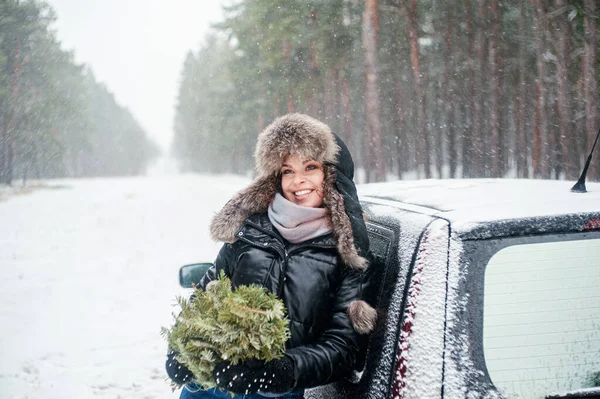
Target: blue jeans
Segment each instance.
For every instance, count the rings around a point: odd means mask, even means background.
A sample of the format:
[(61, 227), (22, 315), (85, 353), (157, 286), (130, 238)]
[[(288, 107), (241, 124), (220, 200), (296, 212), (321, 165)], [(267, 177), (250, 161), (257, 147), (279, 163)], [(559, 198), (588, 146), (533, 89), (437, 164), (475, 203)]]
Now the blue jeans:
[[(181, 392), (180, 399), (271, 399), (273, 398), (268, 398), (257, 393), (245, 395), (242, 394), (232, 397), (230, 393), (216, 388), (205, 390), (203, 390), (201, 386), (191, 383), (183, 387)], [(304, 399), (304, 390), (298, 390), (289, 392), (277, 397), (276, 399)]]

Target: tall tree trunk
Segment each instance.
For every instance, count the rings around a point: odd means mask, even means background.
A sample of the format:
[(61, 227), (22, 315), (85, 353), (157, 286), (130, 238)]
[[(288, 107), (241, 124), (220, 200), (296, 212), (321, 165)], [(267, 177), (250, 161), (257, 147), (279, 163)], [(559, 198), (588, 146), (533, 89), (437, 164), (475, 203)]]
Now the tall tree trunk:
[(565, 6), (565, 0), (555, 0), (555, 5), (557, 10), (564, 9), (556, 18), (557, 29), (553, 29), (556, 35), (554, 42), (556, 43), (556, 54), (557, 58), (556, 65), (557, 93), (559, 129), (559, 145), (561, 152), (561, 157), (560, 162), (565, 173), (565, 177), (570, 180), (576, 179), (579, 167), (578, 156), (576, 146), (577, 141), (574, 135), (573, 123), (572, 98), (568, 74), (569, 70), (569, 61), (571, 49), (571, 28), (568, 22), (568, 17)]
[(274, 118), (281, 115), (282, 111), (281, 99), (281, 95), (278, 91), (274, 91), (272, 96), (273, 106), (273, 116)]
[(418, 145), (418, 156), (420, 165), (424, 166), (425, 178), (431, 178), (430, 153), (430, 140), (427, 126), (428, 124), (426, 88), (424, 69), (420, 64), (420, 54), (418, 41), (417, 22), (417, 0), (409, 0), (409, 6), (407, 14), (406, 12), (409, 31), (409, 36), (411, 63), (417, 96), (417, 122), (418, 126), (417, 131), (418, 137), (417, 141)]
[(499, 0), (490, 0), (490, 7), (489, 42), (488, 46), (489, 50), (490, 88), (490, 139), (489, 146), (486, 146), (491, 157), (491, 168), (490, 172), (492, 177), (502, 177), (505, 172), (505, 164), (504, 159), (505, 155), (504, 146), (506, 145), (502, 131), (501, 124), (502, 118), (500, 105), (502, 93), (501, 87), (502, 83), (501, 79), (500, 54), (500, 36), (499, 27), (501, 19), (501, 15), (499, 5)]
[[(321, 91), (321, 83), (319, 77), (318, 51), (317, 44), (313, 38), (310, 42), (310, 55), (311, 59), (309, 73), (310, 84), (308, 88), (309, 92), (308, 109), (309, 114), (320, 119), (322, 118), (321, 114), (324, 111), (322, 106), (323, 98), (323, 94)], [(318, 28), (318, 23), (317, 12), (315, 8), (311, 8), (309, 15), (309, 21), (312, 31), (316, 32)]]
[[(590, 151), (597, 133), (600, 128), (600, 122), (598, 106), (597, 75), (596, 77), (597, 48), (598, 44), (597, 38), (596, 7), (596, 0), (584, 0), (584, 66), (584, 93), (586, 108), (586, 123), (585, 128), (587, 141), (587, 151)], [(589, 174), (590, 178), (596, 180), (600, 180), (600, 155), (599, 157), (597, 148), (595, 160), (590, 167)]]
[(478, 0), (479, 9), (478, 22), (476, 26), (474, 44), (474, 51), (478, 67), (475, 71), (474, 78), (474, 104), (472, 124), (474, 129), (473, 144), (473, 172), (475, 177), (488, 176), (487, 163), (484, 158), (485, 154), (485, 147), (488, 141), (488, 136), (484, 121), (484, 103), (485, 99), (484, 92), (484, 77), (487, 71), (486, 64), (486, 59), (485, 32), (487, 28), (486, 20), (487, 0)]
[(24, 162), (22, 166), (22, 187), (26, 187), (27, 186), (28, 170), (29, 162)]
[(407, 171), (408, 167), (407, 162), (409, 157), (409, 153), (406, 128), (406, 106), (405, 102), (406, 94), (406, 89), (403, 77), (404, 71), (404, 59), (405, 55), (402, 50), (401, 29), (400, 23), (402, 15), (397, 15), (393, 22), (390, 35), (395, 39), (391, 41), (389, 50), (391, 54), (391, 59), (394, 64), (394, 69), (392, 74), (394, 89), (392, 114), (392, 132), (394, 140), (394, 147), (396, 150), (390, 153), (396, 166), (398, 177), (402, 177), (403, 172)]
[[(288, 75), (291, 63), (291, 44), (289, 40), (284, 40), (282, 44), (284, 53), (284, 58), (286, 62)], [(293, 99), (293, 95), (292, 90), (288, 83), (286, 90), (286, 97), (287, 113), (295, 113), (295, 107)]]
[[(560, 134), (560, 130), (555, 128), (551, 128), (549, 132), (549, 137), (548, 146), (550, 150), (550, 178), (555, 180), (559, 179), (564, 170), (563, 165), (561, 161)], [(559, 109), (558, 102), (554, 101), (551, 105), (552, 109), (552, 115), (559, 115)], [(549, 98), (553, 98), (550, 95)]]
[(265, 126), (265, 119), (263, 114), (261, 112), (258, 116), (257, 121), (257, 134), (259, 134), (264, 130)]
[(0, 184), (5, 183), (6, 167), (7, 150), (6, 146), (7, 136), (7, 124), (8, 116), (7, 107), (5, 107), (6, 103), (0, 100)]
[(584, 32), (583, 49), (578, 56), (578, 61), (580, 72), (578, 76), (575, 88), (572, 90), (573, 94), (573, 103), (574, 125), (574, 129), (579, 140), (576, 152), (578, 159), (578, 164), (582, 164), (583, 158), (586, 153), (587, 144), (586, 121), (586, 117), (577, 117), (578, 113), (583, 113), (584, 116), (586, 110), (585, 89), (585, 72), (586, 68), (585, 39), (585, 27), (583, 27)]
[(342, 136), (349, 149), (352, 154), (357, 154), (357, 149), (356, 144), (354, 139), (353, 124), (351, 109), (350, 90), (347, 77), (345, 73), (344, 74), (341, 81), (341, 94), (342, 102), (344, 127), (343, 130), (344, 134)]
[[(526, 109), (526, 97), (527, 99), (525, 77), (526, 77), (524, 45), (520, 43), (519, 48), (519, 84), (514, 109), (515, 107), (515, 150), (517, 177), (522, 178), (528, 177), (528, 166), (527, 162), (528, 156), (528, 141), (526, 133), (525, 121)], [(519, 0), (520, 15), (519, 20), (519, 33), (521, 37), (527, 37), (525, 33), (525, 9), (524, 4), (525, 0)]]
[(11, 96), (11, 111), (10, 118), (6, 132), (6, 162), (4, 179), (4, 183), (9, 185), (12, 183), (14, 172), (14, 146), (19, 98), (19, 82), (21, 71), (21, 47), (20, 38), (17, 37), (16, 42), (16, 47), (12, 65), (13, 65)]
[(454, 19), (453, 10), (456, 6), (450, 2), (446, 2), (446, 25), (444, 35), (444, 64), (442, 98), (443, 98), (445, 119), (445, 138), (448, 148), (448, 162), (450, 178), (456, 177), (456, 173), (458, 158), (456, 144), (456, 134), (455, 125), (453, 95), (454, 90), (453, 85), (454, 80), (449, 79), (451, 75), (454, 76), (455, 69), (453, 39), (453, 31)]
[(533, 154), (532, 159), (533, 165), (533, 173), (535, 178), (550, 178), (550, 155), (548, 147), (549, 136), (548, 131), (547, 100), (547, 88), (544, 82), (546, 75), (546, 67), (544, 59), (545, 46), (545, 42), (544, 38), (546, 13), (544, 5), (544, 0), (531, 0), (533, 28), (536, 46), (536, 59), (537, 75), (535, 80), (536, 86), (536, 100), (534, 112), (533, 137)]
[[(514, 134), (514, 143), (509, 143), (509, 147), (508, 151), (512, 154), (512, 158), (510, 158), (508, 163), (509, 167), (514, 167), (515, 174), (518, 179), (524, 177), (521, 175), (522, 171), (520, 168), (520, 155), (521, 137), (523, 129), (522, 128), (520, 116), (520, 94), (517, 86), (517, 91), (510, 99), (512, 103), (513, 112), (512, 113), (512, 118), (515, 129)], [(510, 161), (514, 161), (511, 163)]]
[(291, 89), (288, 89), (287, 96), (287, 112), (289, 113), (293, 113), (295, 112), (295, 108), (293, 99), (293, 95)]
[(433, 157), (432, 163), (438, 179), (443, 178), (444, 154), (444, 146), (445, 148), (442, 120), (442, 115), (445, 109), (441, 100), (440, 99), (441, 84), (439, 82), (435, 82), (432, 89), (433, 91), (432, 95), (434, 103), (434, 109), (432, 117), (431, 125), (433, 128), (433, 132), (431, 146)]
[(334, 127), (332, 126), (334, 110), (333, 107), (333, 99), (336, 94), (335, 92), (333, 78), (333, 68), (327, 68), (326, 72), (324, 90), (324, 103), (325, 113), (323, 121), (333, 130), (335, 131)]
[(370, 174), (374, 171), (376, 181), (385, 181), (385, 166), (381, 135), (380, 108), (379, 92), (377, 48), (379, 24), (378, 7), (378, 0), (365, 0), (365, 7), (363, 15), (362, 37), (365, 50), (365, 64), (366, 86), (365, 94), (367, 142), (367, 160), (368, 170), (366, 170), (367, 182), (370, 181)]
[(475, 51), (473, 25), (473, 13), (471, 0), (465, 0), (465, 24), (467, 40), (467, 64), (468, 68), (467, 77), (466, 97), (468, 104), (466, 108), (467, 114), (462, 141), (463, 147), (462, 157), (463, 173), (463, 177), (470, 178), (475, 176), (474, 169), (474, 156), (475, 152), (474, 143), (474, 138), (476, 133), (474, 124), (475, 106)]
[(327, 78), (325, 84), (325, 109), (326, 113), (325, 121), (334, 132), (340, 132), (340, 103), (341, 91), (339, 83), (340, 69), (337, 65), (334, 67), (328, 68), (327, 73)]
[(394, 127), (396, 151), (396, 162), (398, 170), (398, 176), (402, 177), (402, 173), (407, 171), (408, 167), (408, 160), (409, 156), (407, 135), (406, 132), (406, 124), (405, 115), (406, 111), (405, 100), (405, 89), (401, 77), (401, 73), (397, 71), (396, 84), (395, 108), (394, 117), (395, 120)]
[(341, 89), (340, 80), (341, 70), (343, 67), (343, 62), (341, 62), (336, 66), (334, 67), (332, 71), (333, 91), (334, 93), (332, 101), (333, 114), (331, 117), (331, 128), (336, 132), (341, 132)]

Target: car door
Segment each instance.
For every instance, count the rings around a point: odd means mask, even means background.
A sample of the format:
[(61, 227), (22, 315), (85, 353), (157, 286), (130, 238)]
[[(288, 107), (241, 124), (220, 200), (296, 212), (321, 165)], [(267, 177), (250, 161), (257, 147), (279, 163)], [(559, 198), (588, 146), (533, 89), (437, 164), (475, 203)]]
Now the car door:
[(444, 357), (448, 275), (450, 242), (450, 224), (444, 219), (434, 219), (424, 230), (419, 242), (408, 280), (398, 338), (398, 346), (395, 353), (393, 377), (391, 383), (391, 398), (439, 398), (443, 396), (443, 371)]
[(365, 201), (364, 206), (369, 220), (367, 224), (371, 249), (377, 259), (369, 267), (371, 295), (379, 316), (375, 331), (367, 337), (368, 345), (365, 358), (361, 362), (365, 365), (350, 379), (307, 390), (305, 396), (309, 399), (343, 398), (354, 399), (388, 399), (392, 397), (392, 382), (397, 359), (400, 348), (399, 341), (404, 304), (407, 292), (411, 267), (419, 256), (418, 248), (426, 228), (434, 219), (432, 217)]

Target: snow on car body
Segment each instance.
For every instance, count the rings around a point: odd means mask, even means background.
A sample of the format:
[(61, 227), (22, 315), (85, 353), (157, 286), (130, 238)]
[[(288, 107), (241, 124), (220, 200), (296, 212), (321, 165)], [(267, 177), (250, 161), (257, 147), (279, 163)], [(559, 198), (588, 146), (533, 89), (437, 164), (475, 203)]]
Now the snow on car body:
[(358, 188), (367, 216), (371, 247), (378, 259), (370, 269), (380, 319), (376, 330), (370, 337), (363, 370), (355, 379), (308, 390), (306, 398), (515, 398), (576, 397), (593, 391), (600, 383), (600, 300), (597, 288), (600, 284), (600, 184), (588, 183), (588, 193), (578, 194), (569, 192), (571, 184), (563, 181), (478, 179), (474, 180), (432, 180), (368, 184)]

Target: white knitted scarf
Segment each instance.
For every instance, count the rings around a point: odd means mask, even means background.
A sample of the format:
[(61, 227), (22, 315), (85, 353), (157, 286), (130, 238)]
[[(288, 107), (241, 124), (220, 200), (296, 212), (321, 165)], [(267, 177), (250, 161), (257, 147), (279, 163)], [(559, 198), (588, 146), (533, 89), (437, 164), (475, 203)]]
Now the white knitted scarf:
[(273, 225), (286, 240), (292, 243), (300, 243), (332, 232), (329, 219), (327, 216), (328, 212), (327, 208), (316, 208), (300, 206), (284, 198), (281, 194), (277, 193), (268, 208), (268, 217)]

